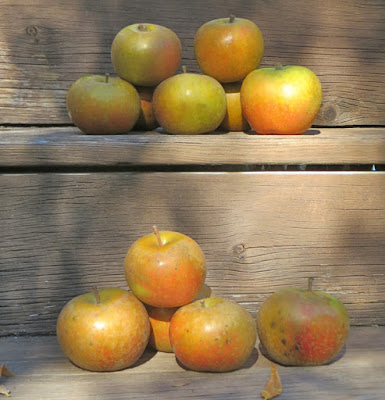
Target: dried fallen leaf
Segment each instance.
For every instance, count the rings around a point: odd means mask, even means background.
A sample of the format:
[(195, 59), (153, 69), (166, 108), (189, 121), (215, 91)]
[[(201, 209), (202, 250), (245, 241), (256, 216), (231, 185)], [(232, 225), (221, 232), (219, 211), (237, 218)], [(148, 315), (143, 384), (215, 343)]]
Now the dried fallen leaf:
[(5, 364), (1, 364), (0, 367), (0, 377), (2, 376), (9, 377), (13, 377), (16, 375), (14, 374), (7, 368)]
[[(5, 364), (1, 364), (0, 367), (0, 377), (4, 376), (5, 377), (11, 377), (15, 376), (6, 366)], [(5, 395), (6, 397), (10, 397), (10, 391), (4, 386), (0, 384), (0, 393), (1, 395)]]
[(271, 363), (271, 373), (270, 378), (267, 384), (261, 394), (261, 397), (265, 400), (269, 400), (279, 396), (282, 392), (282, 385), (281, 380), (275, 365), (274, 363)]
[(5, 395), (6, 397), (10, 397), (10, 392), (7, 388), (0, 384), (0, 395)]

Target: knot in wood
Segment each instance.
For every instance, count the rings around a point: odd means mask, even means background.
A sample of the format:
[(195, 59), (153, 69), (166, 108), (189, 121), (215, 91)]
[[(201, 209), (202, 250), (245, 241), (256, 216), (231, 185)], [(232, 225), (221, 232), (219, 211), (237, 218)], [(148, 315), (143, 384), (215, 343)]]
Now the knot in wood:
[(37, 36), (38, 32), (37, 28), (35, 26), (31, 25), (28, 25), (26, 29), (26, 33), (30, 36)]
[(38, 28), (35, 26), (31, 25), (27, 27), (26, 30), (27, 35), (29, 35), (33, 40), (34, 45), (35, 44), (37, 44), (40, 42)]
[(245, 245), (241, 243), (242, 244), (238, 244), (233, 247), (233, 253), (236, 255), (238, 255), (244, 252), (245, 250)]
[(335, 107), (336, 106), (330, 105), (326, 107), (324, 113), (324, 118), (328, 121), (333, 121), (337, 116), (337, 111)]

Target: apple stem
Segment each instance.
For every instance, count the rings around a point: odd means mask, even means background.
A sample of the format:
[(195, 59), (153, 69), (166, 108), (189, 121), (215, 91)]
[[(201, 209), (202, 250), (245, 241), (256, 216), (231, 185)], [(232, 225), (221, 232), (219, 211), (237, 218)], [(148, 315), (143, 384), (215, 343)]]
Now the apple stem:
[(186, 65), (183, 65), (182, 68), (183, 73), (186, 73), (187, 71)]
[(141, 31), (147, 31), (147, 26), (144, 24), (139, 24), (138, 26), (138, 30)]
[(312, 290), (312, 286), (314, 278), (313, 277), (309, 277), (311, 278), (308, 278), (308, 291), (311, 292)]
[(100, 304), (100, 297), (97, 287), (95, 287), (97, 286), (93, 287), (93, 291), (95, 295), (97, 305), (98, 304)]
[(282, 70), (283, 68), (282, 64), (278, 63), (276, 64), (275, 65), (275, 69), (278, 70)]
[(233, 23), (235, 19), (235, 15), (231, 14), (230, 13), (229, 22), (229, 23)]
[(110, 75), (109, 73), (105, 73), (105, 83), (109, 83), (108, 82)]
[(160, 235), (156, 225), (154, 225), (153, 228), (155, 234), (157, 238), (159, 246), (160, 248), (162, 245), (162, 243)]

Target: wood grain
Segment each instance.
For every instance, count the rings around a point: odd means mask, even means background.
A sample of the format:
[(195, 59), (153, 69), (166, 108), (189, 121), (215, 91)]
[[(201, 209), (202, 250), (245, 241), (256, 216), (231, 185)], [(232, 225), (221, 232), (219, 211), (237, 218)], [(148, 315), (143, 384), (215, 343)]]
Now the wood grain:
[(245, 170), (260, 167), (265, 164), (305, 164), (309, 165), (330, 164), (340, 165), (359, 164), (385, 164), (385, 128), (332, 128), (312, 129), (303, 135), (286, 136), (268, 135), (257, 135), (241, 133), (221, 133), (195, 136), (171, 135), (154, 132), (141, 133), (137, 132), (127, 135), (96, 136), (83, 134), (76, 128), (0, 128), (0, 167), (19, 168), (65, 167), (75, 169), (81, 167), (158, 167), (177, 166), (186, 168), (191, 165), (221, 168), (228, 166), (237, 166)]
[(207, 283), (218, 295), (233, 299), (244, 305), (255, 317), (258, 307), (268, 294), (284, 286), (306, 286), (306, 277), (315, 276), (315, 289), (325, 290), (339, 297), (347, 306), (353, 325), (385, 325), (385, 202), (385, 172), (338, 172), (171, 173), (84, 173), (0, 174), (0, 218), (2, 225), (0, 232), (0, 322), (0, 335), (54, 333), (57, 315), (64, 304), (74, 296), (90, 290), (93, 285), (104, 286), (114, 285), (127, 288), (123, 272), (123, 260), (129, 246), (139, 237), (152, 231), (155, 222), (161, 230), (175, 230), (191, 236), (201, 245), (207, 260)]
[[(58, 345), (55, 337), (36, 337), (32, 338), (0, 338), (0, 352), (2, 360), (17, 376), (1, 382), (11, 391), (12, 399), (19, 400), (35, 398), (46, 400), (68, 399), (72, 400), (103, 399), (119, 400), (128, 396), (131, 400), (146, 399), (189, 399), (248, 400), (258, 398), (270, 376), (270, 363), (259, 351), (257, 345), (254, 352), (242, 369), (228, 373), (198, 373), (184, 369), (177, 363), (173, 354), (159, 353), (147, 350), (136, 365), (123, 371), (111, 373), (91, 373), (77, 368), (66, 359)], [(309, 398), (309, 392), (313, 400), (323, 400), (329, 398), (337, 400), (350, 400), (354, 398), (362, 400), (379, 400), (383, 398), (383, 379), (385, 371), (384, 344), (385, 327), (359, 328), (355, 327), (351, 330), (344, 349), (332, 364), (320, 367), (277, 367), (284, 388), (279, 400), (304, 400)]]
[(175, 31), (180, 38), (183, 46), (182, 63), (192, 72), (199, 72), (193, 53), (193, 37), (200, 25), (211, 19), (225, 17), (231, 13), (253, 20), (262, 31), (265, 41), (265, 53), (261, 66), (266, 67), (279, 63), (308, 66), (319, 76), (323, 87), (324, 101), (316, 124), (324, 126), (385, 125), (385, 80), (382, 75), (385, 68), (385, 6), (383, 0), (343, 0), (336, 2), (332, 0), (279, 0), (272, 2), (260, 0), (230, 1), (202, 0), (190, 1), (170, 0), (162, 2), (162, 7), (154, 0), (109, 1), (105, 0), (18, 0), (3, 0), (1, 4), (0, 25), (0, 124), (66, 124), (70, 122), (65, 107), (66, 92), (73, 81), (84, 75), (113, 72), (110, 60), (110, 48), (114, 37), (121, 28), (133, 23), (147, 21), (167, 26)]

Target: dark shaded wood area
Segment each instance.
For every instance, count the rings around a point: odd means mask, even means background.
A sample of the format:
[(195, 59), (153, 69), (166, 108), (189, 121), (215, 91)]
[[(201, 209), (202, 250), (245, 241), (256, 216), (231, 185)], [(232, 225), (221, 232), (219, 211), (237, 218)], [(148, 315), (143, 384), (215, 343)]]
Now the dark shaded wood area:
[[(1, 360), (18, 376), (1, 381), (11, 392), (12, 400), (37, 398), (42, 400), (65, 399), (73, 400), (100, 399), (122, 400), (122, 398), (139, 399), (190, 399), (243, 400), (258, 399), (270, 375), (270, 362), (256, 349), (243, 368), (229, 373), (200, 373), (186, 370), (177, 363), (173, 354), (158, 353), (148, 350), (133, 367), (120, 372), (108, 373), (92, 373), (81, 370), (69, 362), (62, 353), (54, 337), (37, 337), (33, 338), (0, 338), (0, 348)], [(385, 327), (357, 328), (351, 329), (345, 348), (331, 365), (316, 367), (277, 367), (284, 388), (279, 400), (308, 400), (310, 394), (312, 399), (317, 400), (333, 399), (338, 400), (383, 400), (383, 378), (385, 373), (384, 350)]]
[(233, 14), (253, 20), (260, 28), (265, 38), (265, 54), (261, 66), (271, 66), (277, 63), (303, 65), (312, 69), (321, 78), (324, 94), (324, 102), (316, 124), (326, 126), (367, 125), (385, 125), (385, 81), (382, 76), (385, 66), (385, 6), (383, 0), (301, 1), (278, 0), (273, 2), (260, 0), (230, 1), (203, 0), (191, 1), (170, 0), (161, 3), (151, 0), (112, 1), (90, 0), (51, 1), (45, 0), (17, 1), (3, 0), (1, 4), (0, 25), (0, 124), (66, 124), (70, 123), (65, 107), (66, 92), (73, 81), (84, 75), (111, 72), (110, 49), (113, 38), (119, 30), (127, 25), (138, 22), (151, 22), (167, 26), (177, 33), (183, 45), (183, 62), (191, 72), (199, 72), (193, 53), (193, 37), (199, 26), (209, 20)]
[(2, 223), (0, 234), (1, 271), (0, 312), (0, 335), (54, 333), (57, 315), (63, 305), (74, 296), (90, 290), (93, 285), (126, 287), (123, 270), (123, 260), (128, 247), (139, 237), (152, 231), (152, 225), (158, 224), (159, 229), (180, 231), (194, 238), (201, 246), (207, 257), (207, 283), (217, 295), (233, 299), (242, 304), (255, 316), (258, 308), (267, 295), (284, 286), (306, 286), (306, 277), (315, 276), (315, 289), (323, 289), (339, 297), (347, 306), (353, 325), (385, 325), (385, 282), (384, 278), (385, 252), (385, 172), (264, 172), (242, 173), (185, 173), (124, 172), (120, 173), (28, 174), (0, 174), (0, 219)]

